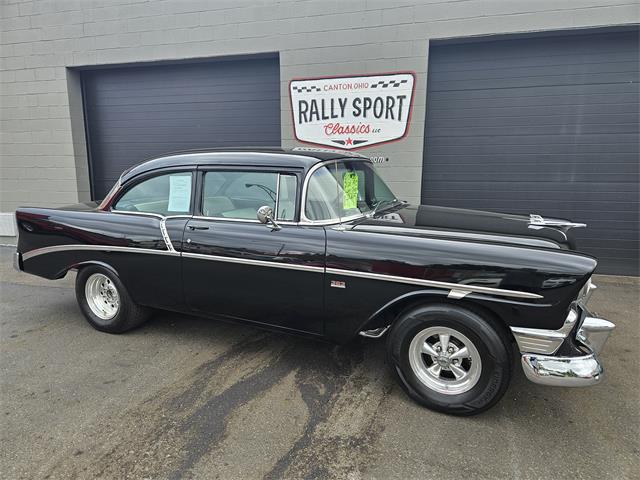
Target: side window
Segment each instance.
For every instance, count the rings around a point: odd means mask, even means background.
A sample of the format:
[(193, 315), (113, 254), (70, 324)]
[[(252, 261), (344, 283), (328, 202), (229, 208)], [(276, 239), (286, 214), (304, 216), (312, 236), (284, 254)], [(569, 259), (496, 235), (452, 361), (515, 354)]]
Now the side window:
[(191, 205), (192, 173), (176, 173), (161, 175), (145, 180), (129, 189), (116, 203), (113, 209), (117, 211), (126, 211), (152, 213), (163, 215), (175, 215), (189, 213)]
[(204, 177), (202, 212), (204, 216), (222, 218), (256, 220), (257, 210), (262, 206), (268, 205), (275, 209), (277, 190), (277, 182), (278, 174), (269, 172), (233, 171), (216, 171), (206, 173)]

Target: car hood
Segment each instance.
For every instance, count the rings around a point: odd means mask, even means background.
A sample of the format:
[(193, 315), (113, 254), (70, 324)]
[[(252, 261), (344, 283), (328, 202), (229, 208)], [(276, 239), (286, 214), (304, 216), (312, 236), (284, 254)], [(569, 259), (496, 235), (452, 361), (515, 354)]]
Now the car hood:
[(532, 225), (529, 215), (517, 215), (446, 207), (422, 205), (418, 206), (406, 205), (401, 207), (389, 209), (372, 218), (366, 218), (354, 223), (353, 230), (403, 235), (448, 238), (459, 240), (502, 243), (547, 248), (573, 248), (570, 232), (556, 227)]

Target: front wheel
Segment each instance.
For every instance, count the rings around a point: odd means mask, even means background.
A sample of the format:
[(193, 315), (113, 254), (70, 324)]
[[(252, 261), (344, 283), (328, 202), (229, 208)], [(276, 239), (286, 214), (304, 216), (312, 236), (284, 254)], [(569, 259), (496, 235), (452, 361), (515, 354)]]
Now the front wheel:
[(82, 312), (89, 323), (98, 330), (111, 333), (121, 333), (139, 326), (149, 317), (149, 309), (135, 304), (118, 276), (108, 269), (98, 266), (89, 266), (81, 269), (77, 274), (75, 287), (77, 300)]
[(422, 306), (406, 313), (394, 324), (387, 342), (388, 359), (399, 382), (408, 394), (419, 403), (431, 409), (455, 415), (471, 415), (479, 413), (493, 406), (504, 394), (510, 382), (512, 367), (510, 342), (505, 333), (481, 316), (469, 310), (448, 304)]

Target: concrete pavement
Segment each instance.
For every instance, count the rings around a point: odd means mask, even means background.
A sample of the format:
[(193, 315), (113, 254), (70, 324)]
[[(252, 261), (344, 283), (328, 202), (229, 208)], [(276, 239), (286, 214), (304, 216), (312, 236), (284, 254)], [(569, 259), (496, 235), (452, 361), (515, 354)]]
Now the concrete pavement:
[(384, 341), (358, 341), (346, 346), (335, 346), (232, 324), (162, 312), (141, 328), (121, 336), (95, 332), (84, 320), (75, 302), (72, 278), (51, 282), (11, 270), (10, 248), (0, 248), (0, 314), (1, 430), (0, 475), (3, 479), (54, 478), (252, 479), (305, 478), (384, 479), (536, 478), (599, 479), (639, 478), (639, 284), (637, 279), (601, 276), (590, 307), (618, 325), (603, 352), (607, 378), (600, 385), (586, 389), (563, 389), (534, 385), (527, 381), (518, 367), (510, 388), (500, 403), (490, 411), (472, 418), (455, 418), (426, 410), (413, 403), (393, 380), (384, 361)]

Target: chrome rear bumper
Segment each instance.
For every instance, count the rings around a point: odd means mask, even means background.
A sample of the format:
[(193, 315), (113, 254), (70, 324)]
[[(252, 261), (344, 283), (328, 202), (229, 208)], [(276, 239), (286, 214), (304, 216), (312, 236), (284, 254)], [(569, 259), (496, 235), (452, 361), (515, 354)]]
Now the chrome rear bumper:
[[(523, 351), (522, 350), (527, 343), (517, 340), (522, 352), (521, 361), (524, 372), (528, 379), (536, 383), (545, 385), (574, 387), (589, 386), (599, 383), (603, 379), (604, 370), (598, 356), (602, 349), (608, 337), (615, 327), (613, 323), (603, 319), (591, 316), (588, 311), (584, 310), (581, 321), (574, 335), (575, 346), (572, 352), (577, 355), (554, 355)], [(555, 353), (560, 347), (559, 343), (552, 351), (547, 353)], [(519, 329), (520, 334), (527, 329)], [(539, 334), (538, 330), (533, 334)], [(568, 331), (564, 336), (568, 336)]]

